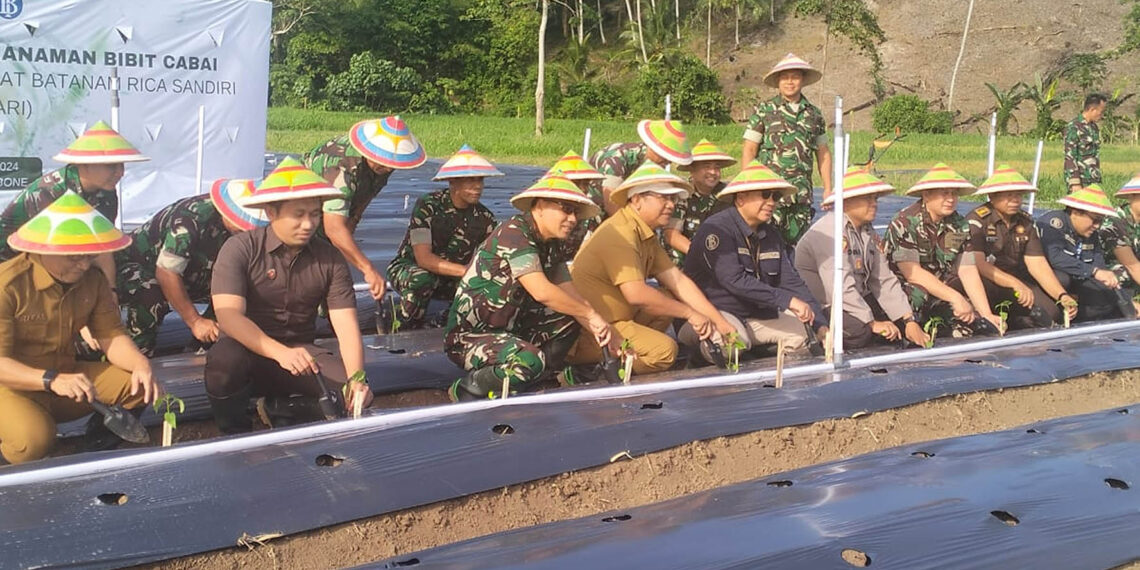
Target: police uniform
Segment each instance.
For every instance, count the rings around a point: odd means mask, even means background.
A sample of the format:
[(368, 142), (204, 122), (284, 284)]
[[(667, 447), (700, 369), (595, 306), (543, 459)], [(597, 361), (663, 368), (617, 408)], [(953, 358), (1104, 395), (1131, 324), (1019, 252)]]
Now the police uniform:
[[(762, 224), (754, 232), (734, 206), (709, 216), (698, 228), (685, 261), (684, 271), (700, 288), (712, 304), (724, 314), (733, 316), (745, 325), (741, 333), (748, 344), (771, 344), (784, 340), (789, 348), (801, 348), (808, 337), (802, 323), (796, 318), (785, 313), (794, 297), (808, 303), (815, 313), (814, 330), (827, 325), (827, 317), (794, 268), (787, 254), (788, 248), (777, 227), (769, 223)], [(686, 325), (682, 332), (692, 334), (692, 327)]]
[(1081, 236), (1073, 229), (1068, 211), (1059, 210), (1045, 213), (1036, 222), (1045, 255), (1063, 288), (1078, 299), (1077, 322), (1123, 317), (1117, 292), (1105, 286), (1092, 276), (1096, 269), (1108, 269), (1102, 248), (1100, 232), (1096, 230), (1087, 238)]
[(1044, 256), (1044, 250), (1031, 216), (1020, 210), (1006, 222), (989, 201), (966, 214), (970, 233), (968, 249), (984, 256), (987, 262), (1018, 279), (1031, 289), (1034, 297), (1033, 308), (1023, 307), (1014, 295), (1013, 289), (1000, 287), (990, 280), (983, 278), (983, 284), (991, 307), (1008, 301), (1009, 327), (1015, 329), (1050, 326), (1061, 318), (1060, 309), (1030, 274), (1025, 263), (1025, 256)]

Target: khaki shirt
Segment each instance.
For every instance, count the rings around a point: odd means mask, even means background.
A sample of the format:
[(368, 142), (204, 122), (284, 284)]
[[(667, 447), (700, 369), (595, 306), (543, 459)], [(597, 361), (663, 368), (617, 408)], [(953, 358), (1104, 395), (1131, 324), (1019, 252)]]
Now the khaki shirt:
[(576, 288), (608, 322), (628, 321), (633, 319), (635, 310), (625, 298), (619, 287), (623, 283), (646, 280), (675, 267), (660, 243), (655, 232), (627, 205), (605, 221), (579, 251), (571, 267), (572, 280)]
[[(909, 302), (895, 274), (890, 270), (885, 257), (880, 248), (881, 240), (870, 224), (857, 228), (845, 215), (843, 251), (845, 255), (843, 277), (843, 311), (867, 325), (875, 320), (871, 309), (865, 300), (868, 295), (874, 298), (892, 321), (900, 319), (911, 313)], [(832, 277), (834, 269), (833, 239), (834, 212), (829, 212), (812, 225), (797, 244), (795, 262), (796, 269), (813, 295), (826, 307), (832, 299)]]
[(0, 356), (11, 358), (33, 368), (55, 369), (66, 372), (74, 371), (75, 357), (74, 341), (81, 327), (88, 326), (95, 338), (104, 339), (124, 334), (118, 307), (114, 303), (109, 284), (99, 269), (92, 267), (75, 283), (66, 287), (55, 280), (41, 263), (27, 253), (22, 253), (0, 265)]

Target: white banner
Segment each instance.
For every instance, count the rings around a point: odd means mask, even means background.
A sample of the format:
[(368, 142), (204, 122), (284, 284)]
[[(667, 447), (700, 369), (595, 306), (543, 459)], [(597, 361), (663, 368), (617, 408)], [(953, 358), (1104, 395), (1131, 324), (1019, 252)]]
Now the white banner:
[[(120, 188), (124, 221), (139, 222), (176, 199), (205, 191), (212, 180), (223, 177), (261, 178), (265, 143), (271, 3), (257, 0), (0, 0), (0, 157), (41, 157), (45, 173), (63, 166), (50, 158), (98, 120), (111, 121), (111, 68), (118, 68), (120, 101), (119, 132), (152, 160), (128, 164)], [(205, 108), (202, 187), (195, 188), (199, 105)]]

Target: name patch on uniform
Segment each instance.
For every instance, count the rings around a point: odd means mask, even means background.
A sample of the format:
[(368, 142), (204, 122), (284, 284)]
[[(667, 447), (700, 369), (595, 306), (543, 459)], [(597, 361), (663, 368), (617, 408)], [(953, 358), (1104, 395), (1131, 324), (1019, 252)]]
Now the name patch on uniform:
[(711, 251), (715, 250), (719, 247), (720, 243), (719, 237), (715, 234), (709, 234), (706, 238), (705, 243), (706, 249)]
[(746, 248), (738, 248), (736, 253), (743, 255), (749, 255), (750, 253), (748, 249)]
[(757, 256), (757, 260), (765, 260), (780, 259), (781, 255), (779, 251), (773, 251), (769, 252), (760, 252)]

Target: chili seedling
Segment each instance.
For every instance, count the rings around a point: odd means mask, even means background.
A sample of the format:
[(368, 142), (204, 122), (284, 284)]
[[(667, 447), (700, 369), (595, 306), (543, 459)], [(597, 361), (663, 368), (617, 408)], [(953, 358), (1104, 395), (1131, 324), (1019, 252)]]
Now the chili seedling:
[(945, 320), (938, 316), (931, 316), (923, 326), (924, 332), (929, 336), (925, 348), (931, 348), (934, 346), (934, 340), (940, 327), (945, 324)]
[(171, 394), (167, 393), (161, 398), (156, 400), (153, 404), (153, 408), (155, 412), (159, 412), (160, 407), (164, 407), (163, 414), (163, 437), (162, 446), (165, 447), (172, 445), (172, 437), (173, 431), (177, 426), (177, 414), (185, 412), (185, 404), (183, 400)]

